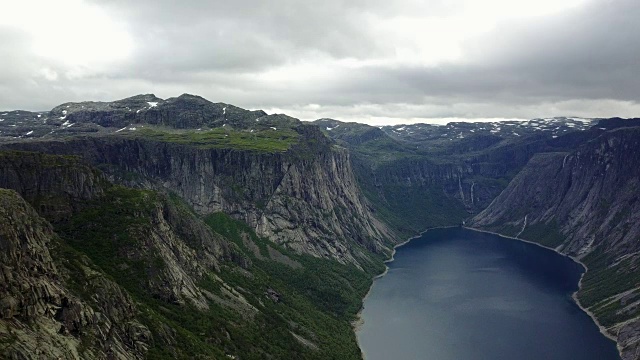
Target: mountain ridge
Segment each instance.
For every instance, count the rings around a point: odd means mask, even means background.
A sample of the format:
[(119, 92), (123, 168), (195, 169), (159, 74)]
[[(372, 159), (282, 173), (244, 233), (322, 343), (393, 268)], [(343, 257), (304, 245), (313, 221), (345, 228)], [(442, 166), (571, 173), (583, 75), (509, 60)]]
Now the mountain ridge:
[[(19, 212), (48, 223), (63, 260), (70, 260), (56, 268), (72, 285), (88, 281), (74, 272), (89, 268), (112, 282), (108, 291), (127, 295), (140, 309), (129, 314), (141, 338), (123, 343), (121, 353), (124, 358), (188, 358), (200, 352), (214, 357), (253, 356), (262, 352), (275, 356), (360, 358), (350, 325), (375, 274), (383, 270), (382, 260), (391, 255), (394, 244), (429, 227), (458, 225), (471, 219), (471, 225), (564, 247), (560, 250), (576, 256), (600, 230), (587, 224), (629, 223), (638, 200), (632, 197), (620, 200), (615, 193), (601, 193), (615, 204), (599, 203), (588, 208), (597, 212), (612, 206), (615, 213), (579, 224), (576, 216), (549, 218), (551, 212), (563, 213), (554, 201), (561, 201), (575, 183), (596, 189), (597, 168), (621, 149), (601, 139), (628, 138), (632, 143), (640, 119), (587, 119), (565, 118), (534, 119), (527, 122), (418, 124), (376, 127), (324, 118), (309, 124), (285, 115), (246, 110), (187, 94), (164, 100), (147, 93), (112, 102), (64, 103), (47, 112), (0, 112), (0, 187), (14, 189), (29, 204)], [(613, 323), (626, 360), (638, 342), (633, 324), (623, 319), (634, 311), (636, 293), (619, 281), (610, 286), (604, 280), (613, 270), (635, 275), (633, 255), (625, 257), (629, 242), (609, 239), (582, 256), (591, 269), (585, 276), (581, 300), (605, 324)], [(73, 286), (61, 289), (96, 313), (116, 311), (111, 303), (99, 304)], [(70, 341), (83, 340), (89, 353), (107, 355), (101, 342), (90, 341), (91, 325), (86, 332), (62, 332)], [(0, 341), (29, 344), (32, 334), (16, 342), (0, 333)], [(627, 179), (634, 169), (617, 169), (618, 179)], [(20, 269), (27, 284), (37, 276)], [(634, 194), (622, 184), (609, 187), (623, 190), (619, 194)], [(546, 209), (544, 217), (521, 209)], [(16, 321), (16, 313), (11, 309), (4, 321)], [(40, 316), (60, 325), (63, 318)], [(72, 357), (81, 349), (75, 345), (68, 348)], [(640, 159), (628, 158), (625, 165), (637, 164)], [(258, 330), (272, 323), (269, 334)], [(205, 323), (192, 321), (194, 316), (209, 320)], [(544, 176), (557, 180), (547, 185)]]

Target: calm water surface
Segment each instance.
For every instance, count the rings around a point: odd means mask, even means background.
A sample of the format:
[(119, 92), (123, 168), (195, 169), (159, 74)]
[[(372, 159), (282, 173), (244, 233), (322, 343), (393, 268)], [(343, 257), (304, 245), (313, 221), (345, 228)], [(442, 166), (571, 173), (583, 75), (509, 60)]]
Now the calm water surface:
[(464, 360), (468, 359), (479, 360), (553, 360), (598, 360), (619, 359), (614, 342), (600, 334), (596, 325), (572, 300), (571, 295), (577, 288), (582, 269), (580, 265), (547, 249), (494, 235), (458, 228), (430, 230), (421, 237), (398, 249), (387, 275), (377, 280), (365, 302), (362, 317), (364, 322), (357, 335), (366, 360)]

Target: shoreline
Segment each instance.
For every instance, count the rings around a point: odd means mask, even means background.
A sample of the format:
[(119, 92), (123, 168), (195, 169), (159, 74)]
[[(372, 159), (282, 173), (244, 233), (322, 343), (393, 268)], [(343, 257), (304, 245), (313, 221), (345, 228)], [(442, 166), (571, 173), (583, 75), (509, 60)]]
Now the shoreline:
[[(385, 270), (381, 273), (373, 277), (371, 285), (362, 300), (362, 304), (357, 314), (356, 315), (356, 319), (351, 322), (351, 325), (356, 336), (356, 341), (360, 350), (362, 355), (362, 359), (365, 359), (364, 354), (361, 347), (356, 333), (359, 331), (364, 322), (362, 318), (362, 313), (364, 309), (364, 302), (368, 297), (371, 292), (376, 280), (384, 276), (388, 273), (389, 267), (385, 265)], [(384, 265), (395, 260), (394, 259), (397, 249), (409, 243), (410, 241), (421, 237), (430, 230), (439, 229), (443, 229), (459, 227), (460, 226), (442, 226), (438, 227), (432, 227), (425, 230), (393, 246), (391, 256), (383, 261)]]
[[(589, 268), (578, 258), (562, 253), (557, 249), (528, 240), (506, 235), (491, 231), (465, 226), (442, 226), (427, 229), (412, 237), (394, 246), (392, 253), (389, 259), (384, 260), (385, 264), (393, 262), (397, 249), (415, 239), (421, 237), (430, 230), (437, 229), (443, 229), (460, 227), (469, 230), (496, 235), (506, 239), (516, 240), (538, 246), (545, 249), (551, 250), (561, 256), (568, 258), (582, 266), (584, 270), (580, 277), (578, 284), (578, 288), (571, 296), (575, 304), (585, 313), (589, 316), (598, 328), (600, 333), (610, 340), (614, 341), (620, 357), (622, 353), (622, 349), (619, 344), (616, 337), (608, 333), (605, 327), (601, 325), (595, 315), (581, 304), (577, 296), (578, 292), (582, 289), (582, 283), (584, 276)], [(376, 280), (384, 276), (388, 273), (389, 267), (385, 265), (385, 270), (374, 277), (371, 285), (363, 299), (361, 308), (356, 315), (356, 319), (350, 323), (356, 335), (356, 340), (360, 349), (363, 360), (365, 357), (358, 339), (357, 334), (364, 322), (362, 318), (362, 313), (364, 309), (364, 303), (371, 292)]]
[(570, 259), (576, 263), (580, 264), (583, 267), (584, 271), (581, 275), (578, 284), (578, 288), (571, 296), (577, 306), (590, 317), (597, 327), (602, 335), (615, 342), (619, 354), (621, 355), (622, 349), (619, 344), (616, 337), (607, 332), (606, 328), (601, 324), (593, 313), (581, 304), (577, 296), (578, 292), (582, 289), (582, 283), (584, 276), (589, 269), (581, 260), (573, 256), (565, 254), (554, 248), (528, 240), (510, 236), (491, 231), (485, 230), (464, 226), (463, 228), (474, 231), (492, 234), (508, 239), (516, 240), (538, 246), (553, 251), (559, 255)]

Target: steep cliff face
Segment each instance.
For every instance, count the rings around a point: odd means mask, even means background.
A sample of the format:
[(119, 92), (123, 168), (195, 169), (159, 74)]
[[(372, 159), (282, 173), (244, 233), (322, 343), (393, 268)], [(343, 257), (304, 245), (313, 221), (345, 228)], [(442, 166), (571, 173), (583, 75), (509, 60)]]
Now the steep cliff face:
[(7, 188), (16, 190), (42, 214), (51, 221), (60, 221), (69, 218), (80, 202), (92, 199), (103, 194), (106, 183), (104, 176), (81, 161), (79, 157), (63, 157), (31, 152), (7, 151), (0, 153), (0, 188)]
[(120, 182), (131, 186), (168, 189), (181, 197), (200, 214), (224, 212), (251, 225), (258, 233), (299, 252), (356, 264), (368, 261), (364, 249), (380, 253), (388, 253), (393, 237), (389, 230), (375, 218), (360, 192), (352, 170), (348, 152), (331, 144), (315, 127), (302, 127), (299, 143), (286, 152), (241, 151), (234, 149), (203, 148), (191, 145), (152, 140), (142, 137), (115, 136), (74, 139), (57, 142), (36, 142), (12, 144), (12, 148), (81, 156), (91, 163), (100, 166)]
[[(221, 358), (292, 357), (304, 359), (344, 358), (356, 359), (361, 357), (350, 324), (369, 286), (372, 273), (381, 271), (382, 264), (369, 257), (366, 273), (350, 265), (341, 265), (334, 261), (299, 255), (256, 235), (250, 227), (221, 213), (200, 217), (178, 196), (114, 185), (103, 175), (77, 157), (49, 155), (10, 151), (0, 153), (0, 187), (13, 187), (35, 202), (63, 192), (62, 200), (74, 202), (63, 215), (45, 206), (39, 214), (13, 190), (0, 189), (0, 357), (11, 359), (113, 359), (156, 358), (160, 359)], [(23, 182), (14, 182), (16, 173)]]
[(379, 128), (357, 123), (346, 123), (329, 119), (322, 119), (315, 122), (326, 134), (351, 150), (356, 176), (368, 199), (391, 225), (408, 235), (432, 226), (455, 225), (481, 211), (491, 203), (534, 155), (543, 152), (571, 151), (581, 144), (598, 136), (608, 129), (635, 124), (637, 120), (607, 119), (596, 122), (588, 119), (554, 118), (550, 119), (535, 119), (527, 122), (509, 121), (490, 123), (452, 123), (442, 126), (419, 124), (387, 126)]
[(578, 294), (581, 303), (591, 311), (610, 334), (617, 337), (624, 359), (636, 359), (640, 352), (638, 311), (640, 304), (639, 272), (640, 258), (640, 216), (640, 171), (637, 165), (640, 161), (640, 128), (622, 128), (606, 132), (596, 138), (585, 143), (572, 152), (536, 155), (489, 207), (472, 219), (471, 226), (487, 229), (537, 242), (556, 248), (561, 252), (581, 259), (589, 268), (582, 282), (583, 287)]
[[(124, 262), (150, 262), (154, 259), (160, 259), (166, 266), (155, 268), (145, 274), (147, 290), (159, 298), (176, 302), (184, 303), (187, 299), (199, 307), (206, 307), (204, 297), (195, 284), (207, 270), (217, 269), (219, 260), (232, 256), (226, 242), (209, 229), (167, 198), (150, 192), (139, 192), (115, 186), (107, 181), (104, 175), (75, 156), (60, 156), (40, 153), (11, 151), (0, 153), (0, 188), (13, 189), (38, 209), (38, 213), (52, 223), (57, 224), (58, 231), (71, 244), (91, 252), (102, 246), (103, 255), (112, 255), (100, 241), (105, 232), (112, 232), (114, 239), (112, 249), (117, 248)], [(110, 224), (107, 228), (95, 232), (95, 223)], [(111, 263), (109, 267), (118, 265)]]
[[(0, 189), (0, 261), (2, 265), (0, 279), (0, 304), (1, 310), (0, 327), (1, 357), (9, 359), (31, 359), (54, 358), (76, 359), (85, 358), (98, 358), (142, 359), (149, 345), (149, 330), (135, 320), (136, 308), (131, 299), (119, 286), (93, 270), (87, 261), (80, 258), (74, 259), (74, 273), (58, 259), (54, 262), (54, 257), (59, 255), (61, 245), (47, 222), (13, 190)], [(84, 291), (91, 292), (93, 297), (82, 299), (69, 289), (69, 276), (85, 286)]]

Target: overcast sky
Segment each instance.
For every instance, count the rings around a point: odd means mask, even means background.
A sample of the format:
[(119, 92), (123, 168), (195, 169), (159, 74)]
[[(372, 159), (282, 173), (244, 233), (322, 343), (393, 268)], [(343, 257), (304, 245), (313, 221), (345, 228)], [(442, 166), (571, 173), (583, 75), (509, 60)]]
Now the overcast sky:
[(332, 0), (316, 1), (294, 0), (200, 0), (196, 1), (144, 0), (19, 0), (0, 3), (0, 109), (48, 110), (62, 102), (90, 100), (110, 101), (142, 93), (153, 93), (162, 98), (188, 93), (246, 108), (289, 114), (307, 121), (324, 117), (375, 124), (458, 119), (529, 118), (555, 116), (603, 117), (613, 116), (640, 117), (640, 0)]

